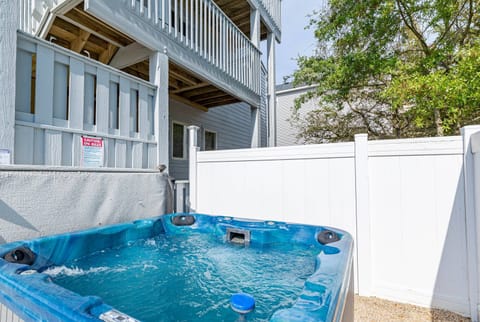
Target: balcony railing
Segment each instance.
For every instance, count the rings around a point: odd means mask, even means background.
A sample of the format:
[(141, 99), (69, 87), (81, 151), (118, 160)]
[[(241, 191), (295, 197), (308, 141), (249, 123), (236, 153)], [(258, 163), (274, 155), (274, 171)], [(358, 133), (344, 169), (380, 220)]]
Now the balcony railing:
[(260, 52), (240, 30), (223, 12), (212, 0), (129, 0), (127, 4), (132, 11), (160, 31), (179, 42), (186, 48), (204, 59), (258, 95), (261, 91), (260, 80)]
[(266, 10), (273, 20), (273, 21), (278, 29), (281, 30), (281, 1), (279, 0), (259, 0), (259, 4), (263, 6), (265, 10)]
[(82, 137), (94, 137), (103, 141), (103, 162), (100, 166), (112, 168), (155, 168), (157, 164), (157, 139), (154, 134), (154, 98), (158, 88), (152, 84), (48, 42), (20, 32), (18, 34), (16, 79), (15, 164), (25, 164), (63, 166), (85, 166), (83, 151), (81, 147)]

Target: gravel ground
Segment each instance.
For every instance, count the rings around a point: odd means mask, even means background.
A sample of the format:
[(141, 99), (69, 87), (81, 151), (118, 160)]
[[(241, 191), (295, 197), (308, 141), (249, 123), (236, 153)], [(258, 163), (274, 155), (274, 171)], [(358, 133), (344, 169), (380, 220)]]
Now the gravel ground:
[(386, 321), (410, 321), (414, 322), (421, 321), (444, 321), (465, 322), (470, 321), (470, 319), (454, 313), (445, 310), (425, 308), (407, 304), (403, 304), (376, 298), (374, 297), (365, 297), (355, 296), (354, 305), (355, 316), (354, 320), (355, 322)]

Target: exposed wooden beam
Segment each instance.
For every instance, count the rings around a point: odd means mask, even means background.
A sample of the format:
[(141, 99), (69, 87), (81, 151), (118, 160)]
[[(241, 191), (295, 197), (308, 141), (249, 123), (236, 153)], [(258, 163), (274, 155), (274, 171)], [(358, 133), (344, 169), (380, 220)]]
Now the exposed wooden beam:
[(172, 77), (176, 78), (189, 85), (189, 86), (193, 86), (198, 84), (198, 81), (195, 81), (193, 77), (185, 75), (184, 76), (181, 72), (170, 69), (170, 71), (169, 71)]
[(248, 18), (249, 20), (250, 16), (250, 10), (246, 10), (242, 12), (241, 12), (238, 14), (230, 17), (230, 18), (232, 21), (236, 21), (237, 19)]
[(209, 111), (207, 110), (209, 109), (204, 106), (189, 100), (181, 96), (173, 94), (170, 94), (170, 98), (171, 98), (177, 101), (185, 104), (195, 108), (203, 111), (205, 112)]
[[(63, 29), (55, 25), (53, 25), (50, 30), (49, 33), (50, 34), (58, 39), (59, 38), (60, 38), (69, 42), (69, 43), (74, 41), (76, 38), (75, 34), (70, 33), (70, 32)], [(49, 40), (50, 41), (51, 40), (47, 38), (47, 40)], [(53, 41), (54, 43), (56, 42), (54, 41)]]
[(118, 42), (103, 35), (88, 27), (83, 25), (68, 17), (63, 15), (58, 17), (65, 21), (66, 21), (75, 26), (81, 29), (83, 29), (100, 38), (106, 41), (107, 42), (111, 43), (118, 47), (123, 47), (123, 45)]
[(183, 92), (192, 90), (205, 87), (211, 85), (202, 81), (201, 83), (194, 85), (186, 87), (181, 88), (172, 92), (174, 94), (182, 93)]
[(124, 71), (128, 73), (133, 73), (138, 76), (138, 75), (142, 75), (141, 79), (142, 78), (148, 80), (149, 78), (149, 65), (148, 61), (144, 61), (136, 64), (131, 65), (122, 69)]
[(211, 93), (204, 94), (196, 96), (189, 96), (189, 99), (194, 101), (199, 102), (215, 98), (224, 97), (231, 97), (231, 96), (224, 92), (219, 90), (219, 91)]
[(208, 87), (204, 87), (192, 90), (187, 93), (184, 93), (184, 95), (189, 97), (199, 95), (201, 94), (215, 92), (219, 89), (213, 86), (206, 86)]
[(123, 46), (125, 46), (133, 42), (134, 42), (131, 38), (125, 35), (104, 22), (100, 20), (81, 9), (77, 7), (65, 14), (64, 16), (68, 17), (74, 20), (79, 22), (83, 25), (106, 37), (119, 43)]
[(229, 97), (224, 97), (216, 98), (208, 100), (203, 101), (201, 104), (205, 106), (214, 106), (225, 105), (230, 103), (239, 102), (239, 100), (231, 96), (227, 96)]
[(179, 89), (179, 86), (178, 86), (170, 81), (169, 82), (169, 89), (170, 91), (174, 91)]
[(94, 53), (98, 56), (107, 48), (108, 44), (109, 43), (106, 43), (101, 46), (90, 41), (88, 41), (83, 48), (84, 51), (86, 51), (90, 52), (90, 54)]
[(79, 31), (81, 28), (66, 21), (57, 17), (54, 21), (52, 25), (52, 30), (55, 26), (56, 27), (69, 33), (75, 36), (78, 36)]
[(70, 49), (75, 52), (80, 53), (88, 40), (91, 34), (90, 32), (81, 29), (80, 28), (78, 37), (72, 42), (71, 41)]
[(248, 27), (250, 26), (250, 22), (249, 20), (245, 20), (240, 22), (237, 24), (237, 27), (243, 31), (243, 30), (247, 30), (243, 27), (248, 26)]
[(101, 53), (99, 57), (99, 61), (107, 65), (115, 53), (118, 48), (114, 45), (110, 43), (106, 46), (108, 47)]
[(223, 106), (240, 102), (238, 99), (232, 98), (229, 100), (227, 100), (210, 103), (207, 106), (205, 103), (205, 106), (209, 109), (217, 107)]

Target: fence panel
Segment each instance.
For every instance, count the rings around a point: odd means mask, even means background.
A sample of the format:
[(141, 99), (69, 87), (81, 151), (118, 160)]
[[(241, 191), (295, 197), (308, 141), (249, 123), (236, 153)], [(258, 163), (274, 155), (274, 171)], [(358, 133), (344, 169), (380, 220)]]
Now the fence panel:
[[(90, 136), (104, 139), (104, 167), (115, 167), (152, 168), (156, 166), (156, 154), (151, 152), (158, 146), (152, 128), (154, 112), (152, 103), (157, 89), (154, 85), (39, 39), (20, 33), (18, 37), (17, 91), (16, 100), (16, 126), (15, 145), (18, 149), (14, 159), (14, 164), (29, 164), (75, 166), (81, 166), (82, 155), (81, 142), (82, 136)], [(21, 148), (22, 146), (34, 147), (32, 149)]]
[(211, 214), (332, 226), (349, 231), (356, 240), (355, 284), (359, 293), (430, 307), (438, 307), (474, 317), (479, 285), (471, 285), (469, 276), (476, 276), (478, 264), (472, 244), (478, 240), (478, 230), (468, 228), (467, 223), (472, 216), (466, 209), (470, 198), (465, 192), (465, 182), (474, 177), (472, 170), (464, 168), (464, 158), (470, 152), (464, 148), (466, 137), (452, 137), (375, 141), (367, 142), (365, 135), (356, 135), (355, 144), (349, 143), (241, 150), (197, 152), (192, 158), (197, 161), (190, 165), (190, 197), (194, 211)]

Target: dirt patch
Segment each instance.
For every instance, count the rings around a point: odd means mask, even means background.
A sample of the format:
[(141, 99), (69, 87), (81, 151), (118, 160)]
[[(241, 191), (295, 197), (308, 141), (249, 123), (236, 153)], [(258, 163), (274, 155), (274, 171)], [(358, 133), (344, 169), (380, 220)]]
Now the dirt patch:
[(470, 321), (470, 319), (449, 311), (425, 308), (413, 305), (394, 302), (373, 297), (365, 297), (355, 296), (354, 308), (355, 314), (354, 322), (387, 321), (410, 321), (414, 322), (427, 321), (464, 322)]

